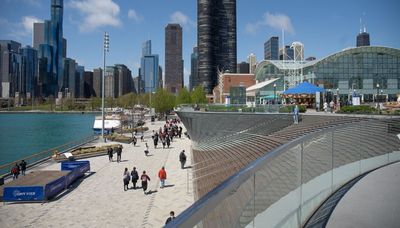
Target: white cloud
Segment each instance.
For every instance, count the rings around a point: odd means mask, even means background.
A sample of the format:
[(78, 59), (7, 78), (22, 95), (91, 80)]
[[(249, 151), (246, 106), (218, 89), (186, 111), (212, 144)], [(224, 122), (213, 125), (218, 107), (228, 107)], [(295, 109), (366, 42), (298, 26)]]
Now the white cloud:
[(254, 23), (248, 23), (245, 28), (246, 32), (251, 33), (256, 33), (260, 28), (264, 26), (268, 26), (275, 29), (282, 30), (282, 29), (287, 32), (294, 35), (295, 31), (289, 17), (290, 16), (284, 15), (286, 14), (277, 13), (273, 14), (273, 13), (266, 12), (263, 16), (264, 17), (260, 20)]
[(128, 18), (132, 19), (136, 22), (141, 22), (143, 20), (143, 16), (138, 13), (133, 9), (129, 9), (128, 14)]
[(80, 32), (89, 32), (94, 30), (99, 27), (106, 26), (112, 26), (117, 27), (121, 25), (121, 22), (118, 16), (120, 11), (120, 6), (111, 0), (72, 0), (69, 4), (70, 7), (79, 10), (83, 17), (83, 22), (79, 26)]
[(40, 19), (33, 16), (24, 16), (22, 19), (21, 23), (27, 35), (32, 34), (33, 28), (33, 24), (37, 22), (42, 22), (44, 21)]
[(195, 27), (196, 25), (196, 23), (190, 19), (187, 15), (184, 14), (180, 11), (175, 11), (174, 13), (170, 15), (170, 22), (173, 23), (177, 23), (181, 25), (183, 27)]

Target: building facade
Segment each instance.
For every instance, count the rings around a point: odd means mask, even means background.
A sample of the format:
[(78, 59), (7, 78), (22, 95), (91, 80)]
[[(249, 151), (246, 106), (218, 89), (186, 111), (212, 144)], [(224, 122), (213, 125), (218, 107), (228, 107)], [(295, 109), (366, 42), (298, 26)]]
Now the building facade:
[(62, 84), (63, 86), (63, 90), (61, 91), (64, 95), (64, 97), (69, 98), (74, 98), (77, 92), (76, 89), (76, 65), (77, 65), (75, 60), (70, 58), (66, 58), (65, 60), (64, 58), (64, 75)]
[[(232, 99), (231, 95), (231, 91), (235, 92), (233, 100), (239, 101), (234, 104), (237, 104), (244, 99), (238, 96), (245, 94), (246, 88), (247, 88), (255, 84), (255, 79), (254, 74), (247, 74), (227, 73), (223, 73), (219, 75), (219, 81), (218, 85), (214, 89), (213, 93), (215, 98), (213, 99), (215, 103), (231, 103), (230, 101), (228, 102), (227, 99), (230, 100)], [(237, 87), (243, 87), (244, 90), (241, 89)], [(230, 89), (235, 88), (232, 90)], [(245, 93), (240, 93), (243, 92)]]
[(143, 89), (145, 93), (151, 92), (155, 92), (159, 85), (160, 78), (159, 77), (159, 56), (155, 54), (151, 54), (151, 41), (149, 40), (142, 44), (142, 52), (140, 73), (140, 77), (142, 81)]
[(84, 66), (78, 65), (77, 63), (76, 68), (75, 86), (75, 97), (78, 98), (83, 98), (84, 96), (84, 78), (85, 70)]
[(189, 82), (189, 91), (192, 91), (198, 84), (199, 79), (198, 76), (198, 48), (194, 46), (193, 51), (191, 54), (191, 70)]
[(178, 24), (168, 24), (165, 29), (165, 76), (164, 81), (165, 79), (165, 86), (166, 90), (171, 92), (175, 94), (182, 88), (184, 84), (183, 71), (182, 46), (182, 27)]
[(364, 32), (360, 32), (357, 36), (356, 41), (356, 45), (357, 47), (366, 46), (370, 46), (370, 37), (369, 33), (367, 33), (364, 29)]
[(280, 49), (279, 52), (279, 60), (294, 60), (294, 50), (290, 47), (292, 46), (286, 45), (285, 47)]
[(93, 96), (94, 95), (93, 86), (93, 72), (89, 71), (85, 71), (84, 74), (84, 78), (83, 85), (84, 89), (83, 96), (85, 98), (89, 98)]
[(93, 96), (98, 97), (102, 97), (102, 74), (103, 72), (101, 68), (97, 68), (93, 70), (93, 92), (94, 92)]
[(253, 74), (255, 70), (257, 62), (257, 61), (256, 57), (254, 53), (251, 53), (247, 58), (247, 62), (249, 65), (249, 73), (252, 73)]
[(293, 60), (296, 61), (304, 61), (304, 45), (300, 42), (293, 42), (290, 48), (293, 50)]
[(131, 72), (124, 64), (117, 64), (115, 65), (118, 75), (118, 97), (128, 93), (133, 92), (134, 88), (133, 81), (132, 77)]
[(216, 1), (208, 0), (198, 0), (198, 37), (197, 41), (198, 51), (198, 69), (199, 79), (198, 84), (203, 86), (204, 89), (207, 94), (211, 94), (218, 81), (218, 71), (236, 73), (237, 55), (236, 45), (237, 40), (236, 27), (236, 0), (220, 0)]
[(38, 54), (37, 50), (31, 47), (27, 46), (28, 47), (21, 48), (21, 78), (18, 91), (22, 94), (27, 98), (30, 99), (28, 98), (34, 97), (38, 95), (37, 93), (38, 89), (37, 87), (38, 81)]
[(118, 97), (119, 93), (119, 76), (117, 68), (114, 66), (106, 66), (105, 75), (105, 97), (110, 97), (114, 99)]
[(45, 24), (41, 22), (38, 22), (33, 24), (33, 42), (32, 46), (37, 50), (39, 50), (39, 45), (44, 43), (45, 42), (44, 33), (45, 33), (44, 30), (45, 27), (44, 26)]
[(240, 62), (242, 63), (238, 63), (237, 66), (237, 73), (242, 74), (248, 74), (250, 70), (249, 63), (245, 62)]
[(0, 40), (0, 69), (1, 91), (1, 97), (6, 98), (13, 97), (17, 91), (17, 81), (20, 76), (21, 64), (21, 56), (20, 52), (21, 44), (17, 42), (10, 40)]
[(275, 36), (272, 37), (264, 43), (264, 59), (267, 60), (279, 60), (279, 37)]
[[(261, 81), (276, 78), (282, 78), (287, 86), (291, 87), (295, 86), (303, 81), (307, 81), (339, 95), (341, 101), (349, 100), (353, 93), (360, 95), (362, 102), (373, 102), (378, 95), (385, 97), (385, 100), (394, 101), (400, 93), (400, 49), (374, 46), (365, 46), (361, 47), (349, 48), (334, 54), (318, 60), (307, 62), (281, 61), (265, 60), (258, 64), (256, 71), (256, 80)], [(303, 76), (300, 72), (303, 71)]]

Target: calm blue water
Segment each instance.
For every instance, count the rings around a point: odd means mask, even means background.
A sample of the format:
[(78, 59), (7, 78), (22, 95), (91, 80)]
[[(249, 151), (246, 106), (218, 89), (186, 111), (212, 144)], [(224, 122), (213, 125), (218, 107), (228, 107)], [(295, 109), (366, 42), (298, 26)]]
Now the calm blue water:
[(93, 134), (92, 126), (95, 118), (94, 114), (24, 114), (0, 114), (0, 165), (14, 161), (19, 159), (69, 142), (87, 137)]

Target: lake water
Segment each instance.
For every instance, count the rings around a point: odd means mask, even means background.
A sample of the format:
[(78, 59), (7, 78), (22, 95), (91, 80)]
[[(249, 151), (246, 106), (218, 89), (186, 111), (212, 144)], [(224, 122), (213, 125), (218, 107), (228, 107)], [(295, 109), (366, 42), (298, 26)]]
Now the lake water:
[(14, 161), (22, 158), (69, 142), (87, 137), (93, 134), (93, 130), (92, 129), (95, 117), (95, 114), (37, 114), (19, 113), (17, 114), (0, 114), (0, 165)]

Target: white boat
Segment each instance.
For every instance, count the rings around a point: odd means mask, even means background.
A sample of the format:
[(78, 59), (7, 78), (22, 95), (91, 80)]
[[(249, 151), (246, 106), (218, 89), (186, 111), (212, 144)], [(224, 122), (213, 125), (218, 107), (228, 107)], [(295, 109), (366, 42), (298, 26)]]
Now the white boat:
[[(105, 116), (104, 123), (104, 128), (105, 134), (108, 134), (113, 131), (120, 128), (121, 126), (121, 120), (119, 116), (117, 115), (108, 115), (110, 116)], [(102, 128), (102, 117), (100, 116), (96, 116), (96, 118), (94, 122), (93, 129), (96, 135), (97, 134), (101, 134)]]

